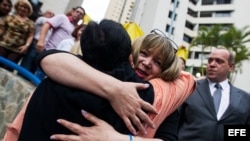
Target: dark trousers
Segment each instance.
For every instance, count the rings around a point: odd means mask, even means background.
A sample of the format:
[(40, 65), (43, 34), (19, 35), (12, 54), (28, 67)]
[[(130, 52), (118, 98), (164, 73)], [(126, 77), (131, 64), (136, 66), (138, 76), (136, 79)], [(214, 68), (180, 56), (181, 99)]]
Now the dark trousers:
[[(14, 62), (14, 63), (18, 64), (18, 63), (20, 60), (24, 55), (25, 54), (19, 54), (21, 53), (14, 52), (5, 48), (5, 47), (0, 46), (0, 56), (1, 56), (9, 60)], [(0, 64), (0, 67), (7, 69), (6, 70), (12, 71), (14, 70), (9, 67), (3, 64)]]
[(32, 43), (29, 48), (26, 55), (23, 58), (20, 65), (21, 66), (29, 71), (34, 74), (37, 69), (37, 65), (35, 64), (35, 60), (38, 54), (36, 51), (36, 47), (35, 49), (37, 41), (35, 38), (32, 42)]

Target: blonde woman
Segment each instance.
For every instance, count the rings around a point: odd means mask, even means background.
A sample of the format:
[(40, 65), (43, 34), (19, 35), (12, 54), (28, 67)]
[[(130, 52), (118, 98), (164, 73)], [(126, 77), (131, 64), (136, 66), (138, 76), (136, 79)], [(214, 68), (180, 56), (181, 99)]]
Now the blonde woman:
[[(9, 15), (1, 19), (0, 20), (0, 35), (1, 33), (0, 40), (0, 55), (16, 63), (18, 63), (20, 60), (26, 53), (33, 39), (34, 29), (34, 22), (28, 18), (32, 13), (33, 11), (31, 4), (26, 0), (18, 0), (14, 5), (15, 12), (14, 15)], [(9, 70), (13, 70), (5, 66), (1, 66)]]

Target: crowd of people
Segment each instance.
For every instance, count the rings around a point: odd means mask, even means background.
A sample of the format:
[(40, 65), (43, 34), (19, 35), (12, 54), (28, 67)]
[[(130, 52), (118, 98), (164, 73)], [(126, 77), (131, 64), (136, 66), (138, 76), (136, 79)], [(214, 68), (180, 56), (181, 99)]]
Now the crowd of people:
[[(0, 55), (22, 66), (38, 76), (42, 81), (28, 99), (12, 123), (7, 126), (4, 141), (40, 141), (51, 140), (74, 141), (105, 141), (109, 140), (134, 141), (224, 141), (224, 125), (250, 125), (250, 94), (232, 85), (228, 77), (233, 70), (235, 57), (234, 53), (223, 47), (213, 50), (209, 56), (206, 71), (206, 76), (198, 81), (190, 72), (185, 72), (186, 60), (177, 56), (176, 52), (178, 48), (173, 41), (157, 31), (153, 30), (132, 42), (127, 32), (120, 23), (106, 19), (99, 22), (90, 21), (87, 25), (78, 23), (83, 17), (86, 11), (80, 6), (75, 7), (67, 13), (55, 15), (51, 10), (45, 11), (43, 15), (34, 22), (28, 18), (33, 10), (28, 0), (19, 0), (14, 4), (15, 14), (9, 14), (13, 4), (8, 0), (0, 0), (0, 7), (5, 7), (0, 9)], [(14, 71), (6, 66), (0, 66), (10, 71)]]
[[(1, 17), (0, 22), (0, 54), (1, 56), (18, 64), (32, 73), (42, 80), (45, 78), (45, 74), (39, 69), (35, 63), (35, 58), (42, 52), (47, 50), (54, 49), (66, 50), (70, 52), (72, 47), (79, 49), (79, 47), (75, 47), (78, 43), (80, 35), (85, 26), (84, 24), (78, 25), (79, 21), (84, 18), (85, 10), (81, 6), (75, 7), (70, 11), (68, 13), (55, 15), (52, 10), (47, 10), (39, 17), (33, 22), (29, 17), (33, 11), (31, 3), (27, 0), (18, 0), (12, 7), (12, 2), (9, 0), (2, 0), (0, 6), (1, 7), (0, 12)], [(14, 70), (0, 63), (0, 66), (10, 71)], [(12, 8), (14, 8), (14, 12), (11, 13)]]
[[(32, 13), (33, 11), (31, 4), (28, 1), (24, 0), (19, 0), (21, 1), (17, 1), (14, 5), (14, 9), (16, 11), (11, 15), (7, 13), (6, 15), (1, 17), (0, 24), (0, 55), (16, 63), (20, 63), (19, 62), (28, 50), (29, 47), (34, 35), (34, 22), (28, 18)], [(6, 69), (12, 71), (12, 69), (7, 66), (0, 65)]]

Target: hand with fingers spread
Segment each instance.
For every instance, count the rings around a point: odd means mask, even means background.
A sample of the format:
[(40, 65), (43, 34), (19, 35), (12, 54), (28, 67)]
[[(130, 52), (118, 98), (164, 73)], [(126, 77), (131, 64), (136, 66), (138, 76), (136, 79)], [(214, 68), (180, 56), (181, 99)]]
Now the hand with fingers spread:
[[(94, 126), (90, 127), (87, 127), (81, 126), (78, 124), (70, 122), (66, 120), (60, 119), (57, 120), (58, 123), (64, 126), (73, 132), (77, 134), (78, 135), (70, 135), (56, 134), (51, 136), (51, 139), (55, 140), (70, 141), (93, 141), (102, 139), (103, 140), (109, 140), (109, 141), (113, 138), (115, 138), (115, 134), (120, 134), (116, 132), (113, 127), (108, 124), (104, 121), (101, 120), (97, 118), (91, 114), (86, 112), (87, 111), (82, 110), (82, 115), (87, 119), (93, 123), (94, 123)], [(105, 130), (105, 132), (101, 132), (104, 130)], [(95, 134), (98, 133), (98, 136)], [(106, 138), (103, 138), (104, 137)]]
[[(93, 115), (83, 110), (82, 111), (82, 115), (88, 120), (94, 124), (94, 126), (89, 127), (85, 127), (75, 123), (62, 119), (58, 119), (57, 122), (62, 125), (64, 126), (73, 132), (77, 134), (76, 135), (56, 134), (52, 135), (50, 138), (51, 140), (68, 141), (118, 141), (116, 140), (122, 141), (126, 141), (129, 139), (129, 135), (127, 135), (121, 134), (114, 130), (114, 128), (104, 121), (99, 119)], [(159, 139), (154, 139), (137, 137), (131, 136), (134, 140), (139, 141), (162, 141)]]
[(113, 108), (123, 120), (130, 131), (131, 133), (136, 134), (137, 132), (135, 128), (136, 127), (142, 134), (146, 134), (146, 131), (144, 127), (146, 125), (152, 128), (155, 128), (153, 123), (148, 116), (147, 113), (157, 114), (157, 112), (155, 108), (150, 104), (141, 99), (138, 95), (136, 89), (140, 90), (143, 89), (147, 88), (150, 84), (146, 84), (127, 82), (123, 82), (121, 89), (119, 94), (116, 94), (116, 93), (109, 97), (109, 100)]

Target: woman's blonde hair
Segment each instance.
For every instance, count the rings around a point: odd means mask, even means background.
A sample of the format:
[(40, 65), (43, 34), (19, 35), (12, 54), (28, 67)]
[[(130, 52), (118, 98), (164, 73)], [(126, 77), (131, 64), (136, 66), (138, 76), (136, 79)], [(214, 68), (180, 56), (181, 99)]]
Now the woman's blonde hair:
[(30, 16), (33, 12), (33, 10), (32, 6), (28, 0), (19, 0), (15, 3), (14, 7), (16, 12), (18, 7), (20, 4), (23, 4), (27, 6), (29, 10), (29, 14), (26, 16)]
[(181, 70), (180, 60), (178, 58), (175, 53), (176, 51), (173, 45), (169, 39), (168, 38), (158, 34), (150, 33), (135, 40), (132, 45), (132, 50), (133, 48), (132, 54), (134, 65), (137, 66), (138, 58), (140, 54), (141, 50), (147, 50), (151, 49), (153, 50), (162, 57), (163, 61), (161, 66), (162, 72), (159, 76), (161, 78), (166, 81), (172, 81), (178, 78), (180, 74)]

